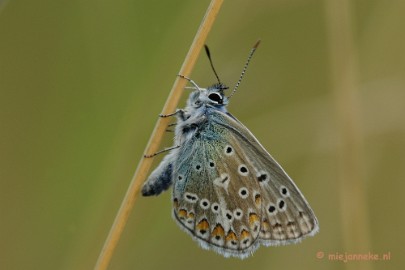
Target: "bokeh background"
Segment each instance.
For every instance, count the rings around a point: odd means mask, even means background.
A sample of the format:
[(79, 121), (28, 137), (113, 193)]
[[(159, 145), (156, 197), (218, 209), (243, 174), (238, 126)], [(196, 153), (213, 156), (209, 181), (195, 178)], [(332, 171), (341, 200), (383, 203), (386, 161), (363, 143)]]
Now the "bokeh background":
[[(293, 0), (250, 1), (228, 0), (224, 4), (208, 38), (215, 64), (222, 81), (232, 86), (237, 80), (250, 48), (259, 37), (262, 41), (239, 89), (228, 109), (249, 128), (290, 174), (310, 202), (320, 221), (320, 233), (298, 245), (260, 249), (247, 260), (227, 259), (199, 248), (191, 238), (179, 229), (171, 217), (170, 191), (154, 199), (139, 197), (111, 262), (110, 269), (373, 269), (398, 269), (404, 267), (405, 221), (404, 213), (405, 87), (405, 1), (355, 0), (351, 1)], [(1, 0), (0, 8), (0, 269), (92, 269), (159, 114), (210, 1), (173, 0), (169, 1), (104, 0), (100, 1)], [(203, 87), (216, 81), (203, 52), (191, 76)], [(390, 254), (390, 261), (335, 261), (328, 259), (328, 254), (354, 254)], [(171, 145), (172, 134), (168, 134), (162, 147)], [(323, 251), (325, 258), (317, 258)]]

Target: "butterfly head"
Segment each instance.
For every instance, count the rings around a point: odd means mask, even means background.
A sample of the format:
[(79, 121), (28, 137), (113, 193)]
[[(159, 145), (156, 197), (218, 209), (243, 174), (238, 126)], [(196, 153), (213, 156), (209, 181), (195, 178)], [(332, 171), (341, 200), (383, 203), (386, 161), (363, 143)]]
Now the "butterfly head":
[(210, 64), (218, 82), (207, 88), (200, 88), (194, 81), (187, 77), (183, 75), (177, 75), (180, 77), (189, 81), (194, 87), (188, 87), (195, 90), (195, 91), (191, 93), (187, 103), (187, 108), (190, 110), (194, 110), (198, 109), (203, 106), (206, 107), (213, 107), (222, 111), (226, 111), (226, 106), (238, 87), (246, 71), (248, 65), (252, 57), (260, 42), (259, 39), (253, 47), (246, 62), (239, 79), (236, 84), (231, 94), (227, 98), (224, 94), (224, 90), (230, 88), (221, 82), (217, 73), (213, 65), (210, 52), (208, 47), (206, 44), (205, 47), (206, 53), (210, 62)]
[(188, 102), (189, 107), (198, 108), (204, 106), (209, 106), (218, 108), (222, 108), (228, 104), (228, 99), (225, 95), (223, 91), (229, 88), (225, 85), (221, 83), (217, 83), (207, 88), (201, 88), (191, 93)]

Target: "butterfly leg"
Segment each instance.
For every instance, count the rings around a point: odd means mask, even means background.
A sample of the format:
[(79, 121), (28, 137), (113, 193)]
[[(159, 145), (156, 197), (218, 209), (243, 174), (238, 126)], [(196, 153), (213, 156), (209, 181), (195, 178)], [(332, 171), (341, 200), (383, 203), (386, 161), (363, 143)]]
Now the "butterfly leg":
[(185, 112), (184, 110), (180, 109), (176, 110), (174, 113), (168, 114), (159, 114), (159, 117), (164, 118), (173, 116), (177, 116), (181, 118), (180, 119), (184, 120), (186, 119)]
[(201, 88), (191, 79), (183, 75), (179, 74), (178, 73), (178, 77), (179, 77), (188, 81), (196, 88), (194, 89), (200, 90)]
[(177, 125), (177, 123), (171, 123), (173, 124), (169, 124), (167, 129), (164, 131), (169, 132), (175, 132), (168, 127), (171, 127)]
[(145, 153), (144, 158), (150, 158), (162, 153), (173, 150), (174, 149), (176, 149), (180, 147), (181, 146), (177, 145), (172, 147), (166, 148), (164, 149), (159, 151), (152, 154), (146, 154)]
[(142, 195), (145, 196), (158, 195), (163, 191), (168, 189), (172, 183), (173, 158), (173, 154), (169, 154), (164, 158), (160, 164), (152, 173), (147, 180), (143, 186), (142, 191)]

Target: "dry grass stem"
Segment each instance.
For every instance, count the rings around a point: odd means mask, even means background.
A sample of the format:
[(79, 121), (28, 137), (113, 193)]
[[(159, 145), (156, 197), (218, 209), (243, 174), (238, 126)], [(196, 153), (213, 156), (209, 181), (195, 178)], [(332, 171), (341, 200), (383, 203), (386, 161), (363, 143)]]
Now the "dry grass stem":
[[(353, 39), (353, 28), (350, 15), (351, 3), (347, 0), (338, 1), (328, 0), (326, 4), (331, 64), (331, 78), (333, 83), (339, 144), (338, 153), (338, 176), (341, 211), (343, 246), (344, 251), (364, 253), (370, 251), (369, 225), (368, 210), (366, 200), (366, 186), (364, 177), (363, 132), (361, 125), (361, 103), (358, 98), (358, 66), (357, 61), (358, 57)], [(346, 264), (347, 269), (371, 269), (371, 263), (362, 260), (360, 264)]]
[[(119, 240), (140, 189), (151, 167), (153, 158), (142, 158), (131, 181), (129, 187), (114, 221), (94, 269), (99, 270), (107, 269), (114, 251)], [(179, 73), (186, 76), (189, 76), (210, 30), (224, 0), (212, 0), (186, 57)], [(163, 109), (162, 114), (168, 114), (175, 111), (183, 90), (186, 85), (186, 80), (177, 77)], [(159, 118), (145, 150), (149, 154), (158, 151), (159, 147), (167, 126), (169, 123), (169, 118)]]

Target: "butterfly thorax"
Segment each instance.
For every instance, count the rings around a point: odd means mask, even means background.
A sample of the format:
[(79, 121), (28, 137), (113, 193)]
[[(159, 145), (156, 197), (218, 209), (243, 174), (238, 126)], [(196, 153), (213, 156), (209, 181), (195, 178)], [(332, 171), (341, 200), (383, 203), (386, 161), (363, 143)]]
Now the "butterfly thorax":
[(229, 88), (226, 85), (218, 83), (206, 88), (201, 88), (191, 93), (188, 99), (186, 108), (184, 109), (182, 114), (178, 115), (178, 120), (176, 130), (176, 137), (183, 141), (194, 136), (204, 130), (205, 130), (209, 121), (208, 117), (212, 116), (212, 111), (218, 111), (223, 113), (227, 113), (228, 98), (224, 94), (224, 90)]

